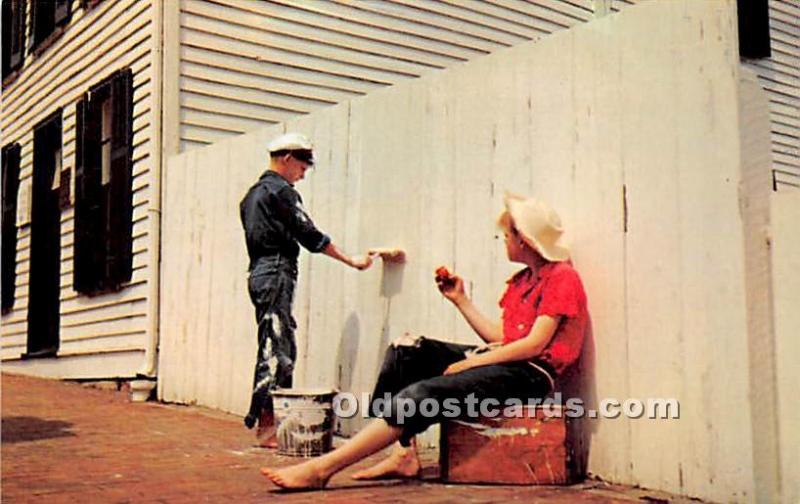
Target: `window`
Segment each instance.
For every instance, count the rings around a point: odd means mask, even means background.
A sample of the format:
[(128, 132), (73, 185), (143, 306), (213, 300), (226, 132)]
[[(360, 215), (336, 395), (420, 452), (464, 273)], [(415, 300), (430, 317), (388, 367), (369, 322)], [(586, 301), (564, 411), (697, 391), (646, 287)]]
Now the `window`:
[(20, 0), (3, 0), (2, 5), (2, 77), (4, 78), (21, 67), (24, 59), (25, 23), (25, 4)]
[(59, 348), (61, 255), (61, 212), (59, 206), (59, 190), (56, 181), (60, 179), (59, 169), (62, 164), (62, 112), (60, 108), (33, 128), (33, 157), (28, 296), (27, 323), (27, 349), (22, 358), (34, 358), (55, 356)]
[(70, 10), (71, 0), (34, 0), (31, 6), (31, 21), (32, 25), (31, 32), (31, 50), (36, 49), (54, 33), (57, 27), (63, 26), (67, 24), (69, 20), (71, 12)]
[(769, 21), (769, 8), (767, 0), (738, 0), (739, 55), (743, 58), (767, 58), (771, 56), (771, 47)]
[(15, 292), (15, 278), (17, 235), (16, 220), (20, 162), (20, 145), (15, 143), (2, 148), (2, 240), (0, 244), (2, 257), (2, 313), (6, 314), (13, 308)]
[(130, 280), (132, 272), (132, 142), (133, 76), (129, 68), (115, 74), (86, 93), (77, 105), (77, 132), (76, 163), (74, 287), (76, 291), (90, 295), (119, 290), (124, 283)]

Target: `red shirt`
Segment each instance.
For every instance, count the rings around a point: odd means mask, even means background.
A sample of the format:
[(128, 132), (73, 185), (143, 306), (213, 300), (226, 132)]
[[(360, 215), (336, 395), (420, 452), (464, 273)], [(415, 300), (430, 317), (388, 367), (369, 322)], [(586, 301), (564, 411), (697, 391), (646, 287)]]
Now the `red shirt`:
[(538, 271), (538, 275), (534, 275), (530, 268), (525, 268), (510, 278), (506, 291), (499, 303), (502, 309), (504, 344), (526, 337), (530, 332), (536, 318), (540, 315), (548, 315), (555, 318), (562, 317), (558, 326), (547, 347), (533, 360), (549, 364), (557, 375), (577, 360), (580, 354), (588, 321), (587, 301), (584, 289), (578, 274), (569, 262), (553, 262), (546, 265)]

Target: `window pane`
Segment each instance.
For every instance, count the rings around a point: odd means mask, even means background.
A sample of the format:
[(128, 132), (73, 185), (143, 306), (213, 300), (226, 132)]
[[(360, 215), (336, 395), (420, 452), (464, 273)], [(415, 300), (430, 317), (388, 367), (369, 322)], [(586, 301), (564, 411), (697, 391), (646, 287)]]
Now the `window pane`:
[(61, 148), (57, 148), (54, 153), (55, 161), (55, 168), (53, 172), (53, 179), (51, 183), (51, 189), (55, 190), (59, 189), (60, 185), (62, 165), (63, 158), (62, 157), (62, 152)]
[(112, 147), (111, 143), (112, 129), (112, 112), (113, 108), (111, 99), (107, 99), (103, 101), (101, 109), (101, 148), (102, 152), (101, 171), (101, 184), (106, 185), (111, 181), (111, 155)]

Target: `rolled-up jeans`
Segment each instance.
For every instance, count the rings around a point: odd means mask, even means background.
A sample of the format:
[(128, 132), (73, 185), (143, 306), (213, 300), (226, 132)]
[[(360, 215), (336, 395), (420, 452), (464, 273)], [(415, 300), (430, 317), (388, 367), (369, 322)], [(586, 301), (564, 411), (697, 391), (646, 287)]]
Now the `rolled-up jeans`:
[(271, 394), (275, 388), (290, 388), (297, 352), (294, 332), (297, 326), (291, 312), (297, 272), (296, 262), (279, 255), (260, 258), (252, 267), (248, 281), (248, 291), (255, 310), (257, 324), (258, 350), (254, 374), (253, 386), (249, 411), (244, 424), (251, 429), (263, 410), (271, 414), (273, 408)]
[[(384, 419), (390, 425), (402, 428), (400, 443), (408, 447), (411, 439), (432, 425), (452, 417), (445, 415), (444, 400), (451, 399), (464, 406), (472, 393), (474, 400), (494, 399), (501, 405), (510, 399), (517, 399), (524, 404), (531, 399), (542, 399), (550, 392), (551, 384), (550, 378), (540, 370), (523, 361), (477, 367), (446, 376), (442, 374), (448, 366), (465, 358), (465, 353), (474, 350), (476, 346), (444, 342), (420, 336), (397, 341), (387, 349), (381, 371), (374, 389), (370, 406), (370, 415)], [(431, 399), (437, 402), (436, 414), (426, 415), (420, 413), (422, 401)], [(415, 407), (413, 415), (405, 416), (407, 410), (402, 404), (406, 401), (412, 401)], [(383, 400), (388, 395), (391, 399), (387, 405)]]

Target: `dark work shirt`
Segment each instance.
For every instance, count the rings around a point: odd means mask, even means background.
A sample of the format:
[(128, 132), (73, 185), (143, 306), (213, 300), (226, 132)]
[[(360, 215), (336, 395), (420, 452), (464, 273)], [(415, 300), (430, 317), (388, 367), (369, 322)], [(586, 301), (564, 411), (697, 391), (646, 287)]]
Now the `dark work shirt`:
[(295, 263), (299, 254), (298, 243), (311, 252), (320, 252), (331, 242), (330, 238), (317, 229), (303, 207), (300, 195), (289, 182), (276, 172), (267, 170), (250, 189), (240, 204), (240, 215), (245, 234), (247, 248), (251, 270), (260, 257), (280, 255)]

